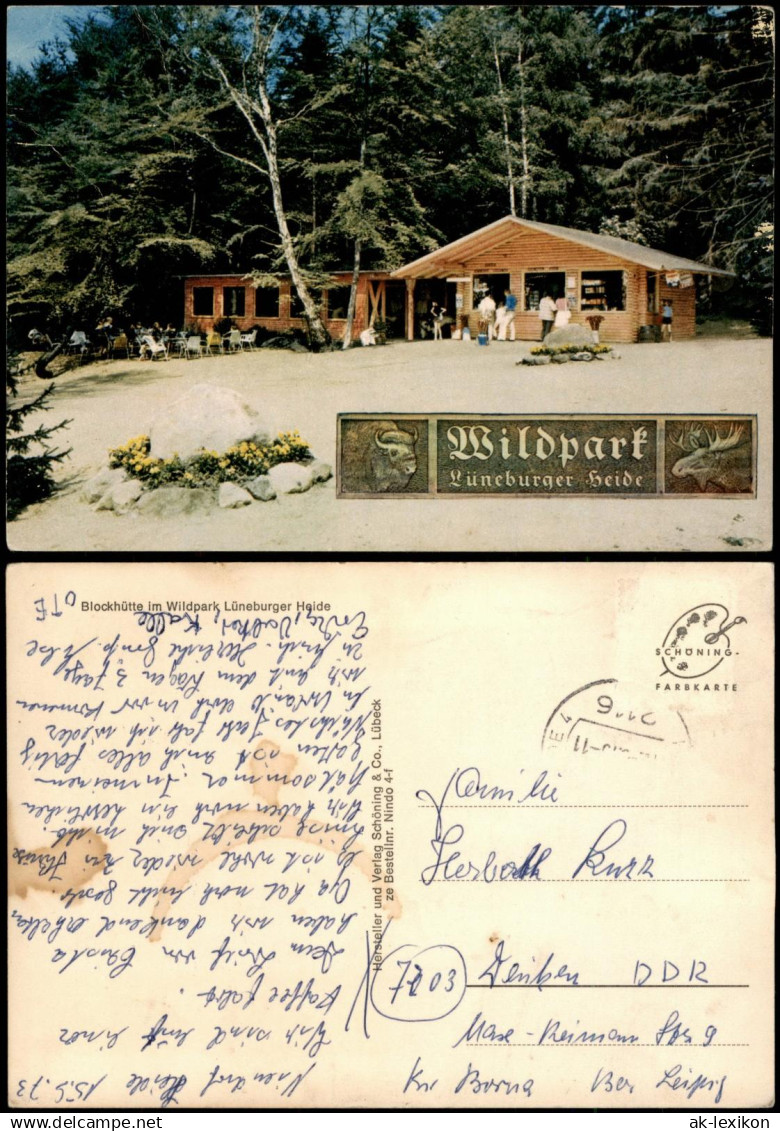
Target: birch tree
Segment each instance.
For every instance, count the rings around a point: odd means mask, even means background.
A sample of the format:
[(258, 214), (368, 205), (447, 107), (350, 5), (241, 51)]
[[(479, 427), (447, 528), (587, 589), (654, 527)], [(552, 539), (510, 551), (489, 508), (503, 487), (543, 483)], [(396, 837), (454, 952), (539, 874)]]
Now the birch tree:
[[(211, 7), (178, 9), (187, 31), (184, 47), (195, 78), (205, 70), (215, 78), (225, 101), (243, 121), (250, 146), (241, 139), (233, 147), (214, 126), (209, 112), (205, 120), (196, 116), (191, 119), (193, 131), (218, 152), (232, 161), (261, 175), (269, 187), (282, 258), (301, 303), (312, 349), (320, 349), (330, 344), (330, 335), (323, 321), (321, 311), (308, 286), (290, 225), (282, 185), (281, 168), (284, 130), (291, 120), (285, 116), (284, 107), (275, 105), (273, 96), (278, 52), (285, 25), (291, 14), (291, 8), (253, 5), (226, 9)], [(313, 113), (323, 101), (332, 97), (332, 91), (318, 93), (303, 113)]]

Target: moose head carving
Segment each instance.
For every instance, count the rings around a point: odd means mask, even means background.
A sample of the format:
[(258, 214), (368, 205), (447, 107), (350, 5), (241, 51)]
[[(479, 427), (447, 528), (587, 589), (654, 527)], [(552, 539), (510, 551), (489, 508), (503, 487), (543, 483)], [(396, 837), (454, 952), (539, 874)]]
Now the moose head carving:
[(748, 429), (742, 424), (732, 424), (726, 435), (698, 424), (682, 429), (679, 434), (670, 440), (673, 445), (688, 454), (677, 460), (670, 470), (673, 477), (680, 479), (690, 477), (694, 478), (700, 490), (705, 491), (709, 485), (716, 490), (726, 493), (750, 492), (752, 485), (751, 448)]

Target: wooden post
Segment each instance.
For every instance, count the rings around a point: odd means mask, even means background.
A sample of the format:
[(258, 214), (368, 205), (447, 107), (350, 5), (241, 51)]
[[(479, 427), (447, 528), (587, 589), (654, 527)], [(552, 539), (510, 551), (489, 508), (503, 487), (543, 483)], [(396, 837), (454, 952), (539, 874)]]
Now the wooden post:
[(414, 297), (415, 279), (406, 278), (406, 337), (408, 341), (412, 341), (414, 337)]
[(377, 295), (375, 285), (371, 280), (368, 280), (367, 285), (368, 289), (369, 311), (368, 326), (373, 327), (377, 314)]

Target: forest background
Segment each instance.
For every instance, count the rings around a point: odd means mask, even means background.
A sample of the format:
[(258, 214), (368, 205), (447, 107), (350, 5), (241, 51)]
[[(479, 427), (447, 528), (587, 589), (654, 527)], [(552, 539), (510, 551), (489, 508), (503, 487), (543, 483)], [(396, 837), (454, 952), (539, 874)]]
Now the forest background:
[(700, 294), (700, 309), (742, 315), (768, 334), (772, 320), (773, 12), (755, 5), (674, 7), (648, 6), (123, 6), (94, 8), (26, 67), (7, 66), (9, 321), (12, 341), (20, 345), (33, 324), (53, 333), (112, 314), (116, 323), (181, 320), (183, 274), (247, 274), (262, 286), (279, 274), (292, 275), (315, 348), (327, 342), (317, 295), (332, 270), (390, 269), (508, 214), (626, 238), (735, 271), (733, 285)]

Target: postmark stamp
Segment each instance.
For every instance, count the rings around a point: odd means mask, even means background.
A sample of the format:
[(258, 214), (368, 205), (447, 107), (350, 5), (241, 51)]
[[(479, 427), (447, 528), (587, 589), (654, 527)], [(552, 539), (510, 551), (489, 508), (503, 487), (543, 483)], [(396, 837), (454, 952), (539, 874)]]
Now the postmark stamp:
[(587, 753), (601, 754), (606, 757), (620, 755), (630, 760), (652, 761), (671, 748), (682, 749), (692, 746), (690, 733), (681, 713), (674, 709), (658, 706), (642, 689), (612, 678), (593, 681), (573, 691), (556, 706), (545, 724), (541, 750), (546, 754), (583, 755)]

